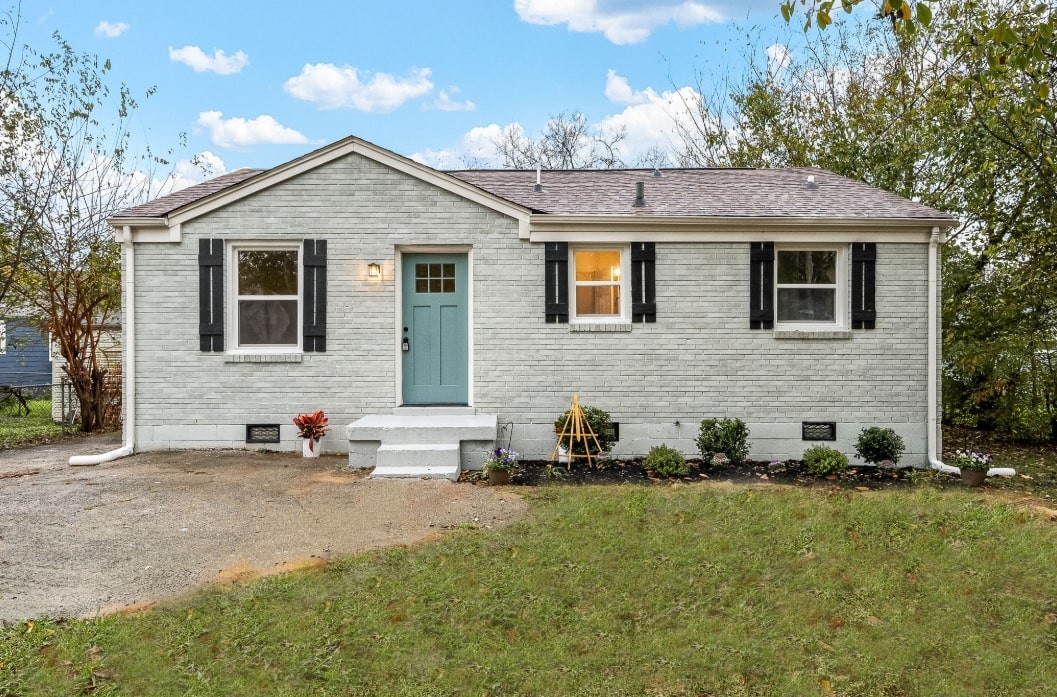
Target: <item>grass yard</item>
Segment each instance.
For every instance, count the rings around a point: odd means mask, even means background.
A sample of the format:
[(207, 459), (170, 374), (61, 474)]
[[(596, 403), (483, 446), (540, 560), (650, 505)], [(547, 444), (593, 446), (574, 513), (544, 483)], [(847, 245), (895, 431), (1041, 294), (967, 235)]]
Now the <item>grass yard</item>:
[(535, 499), (528, 519), (500, 531), (462, 529), (433, 544), (350, 557), (323, 569), (264, 579), (242, 587), (209, 590), (176, 605), (141, 614), (82, 621), (24, 623), (0, 630), (0, 695), (156, 695), (835, 695), (1051, 695), (1057, 673), (1057, 526), (1032, 513), (968, 491), (922, 487), (872, 492), (696, 486), (547, 487), (527, 492)]
[(51, 399), (31, 399), (26, 401), (31, 413), (27, 416), (15, 415), (17, 405), (7, 405), (4, 411), (4, 415), (0, 416), (0, 448), (4, 448), (33, 443), (60, 437), (65, 433), (62, 424), (53, 422), (51, 414), (52, 404)]

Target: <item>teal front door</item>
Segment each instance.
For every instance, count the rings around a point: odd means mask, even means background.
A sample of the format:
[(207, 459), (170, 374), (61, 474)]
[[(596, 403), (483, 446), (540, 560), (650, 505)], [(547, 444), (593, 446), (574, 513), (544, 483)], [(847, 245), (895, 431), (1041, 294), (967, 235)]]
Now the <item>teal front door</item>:
[(442, 404), (468, 404), (468, 323), (467, 256), (463, 254), (415, 254), (402, 255), (402, 365), (403, 403), (407, 405)]

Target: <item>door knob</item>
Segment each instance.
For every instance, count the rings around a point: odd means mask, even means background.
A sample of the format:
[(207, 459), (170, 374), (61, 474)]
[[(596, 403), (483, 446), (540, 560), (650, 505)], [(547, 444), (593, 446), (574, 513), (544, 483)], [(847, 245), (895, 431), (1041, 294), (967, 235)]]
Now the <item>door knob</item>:
[(402, 351), (406, 352), (409, 351), (410, 347), (409, 340), (407, 337), (404, 337), (401, 345)]

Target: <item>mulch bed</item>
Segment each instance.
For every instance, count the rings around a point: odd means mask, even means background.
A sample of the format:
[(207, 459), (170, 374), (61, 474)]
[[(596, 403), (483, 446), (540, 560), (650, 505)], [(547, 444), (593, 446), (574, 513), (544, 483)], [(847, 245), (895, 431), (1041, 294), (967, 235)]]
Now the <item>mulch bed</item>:
[(732, 481), (738, 483), (771, 483), (807, 486), (880, 489), (897, 486), (909, 486), (912, 469), (906, 468), (852, 467), (843, 475), (817, 476), (806, 472), (802, 462), (794, 460), (781, 462), (747, 461), (743, 464), (721, 468), (703, 468), (699, 460), (688, 460), (690, 475), (683, 478), (659, 478), (646, 471), (640, 459), (608, 460), (594, 467), (578, 463), (567, 469), (566, 465), (545, 461), (523, 461), (521, 471), (513, 476), (512, 484), (534, 486), (545, 484), (563, 484), (580, 485), (633, 483), (648, 484), (668, 484), (679, 481), (687, 483), (702, 481)]

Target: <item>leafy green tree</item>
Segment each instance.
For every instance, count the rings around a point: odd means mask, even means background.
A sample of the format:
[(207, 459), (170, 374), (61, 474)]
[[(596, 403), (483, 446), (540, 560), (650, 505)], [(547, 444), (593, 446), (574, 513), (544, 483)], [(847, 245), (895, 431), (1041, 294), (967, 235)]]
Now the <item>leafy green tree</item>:
[(0, 20), (8, 62), (0, 77), (3, 130), (0, 140), (0, 299), (35, 310), (65, 360), (65, 370), (80, 403), (81, 428), (87, 432), (103, 426), (107, 369), (99, 351), (100, 327), (115, 322), (120, 306), (120, 250), (106, 221), (117, 210), (147, 198), (153, 164), (164, 163), (148, 153), (137, 162), (146, 166), (134, 173), (128, 163), (129, 115), (137, 104), (124, 84), (113, 90), (109, 87), (111, 65), (93, 55), (77, 52), (56, 33), (52, 50), (41, 51), (19, 43), (17, 10)]
[[(750, 65), (746, 78), (717, 99), (701, 101), (695, 114), (696, 127), (685, 132), (681, 160), (686, 164), (760, 166), (819, 166), (893, 191), (956, 215), (961, 222), (949, 239), (944, 271), (945, 415), (952, 419), (1020, 434), (1057, 437), (1057, 377), (1051, 357), (1057, 332), (1057, 126), (1053, 98), (1056, 70), (1053, 5), (1024, 0), (971, 2), (901, 4), (895, 21), (882, 4), (883, 21), (816, 22), (824, 27), (805, 48)], [(827, 11), (839, 4), (787, 3)]]

